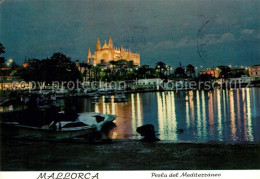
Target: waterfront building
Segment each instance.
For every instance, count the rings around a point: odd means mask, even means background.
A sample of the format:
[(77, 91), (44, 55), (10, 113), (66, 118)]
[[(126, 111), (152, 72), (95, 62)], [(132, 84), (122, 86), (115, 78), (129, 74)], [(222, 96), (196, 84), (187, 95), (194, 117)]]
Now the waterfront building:
[(139, 79), (137, 82), (138, 85), (158, 85), (162, 83), (164, 81), (162, 79), (158, 78), (150, 78), (148, 79)]
[(247, 75), (247, 70), (244, 68), (232, 68), (231, 71), (232, 76), (235, 77), (241, 77), (243, 75)]
[(249, 67), (248, 70), (250, 76), (255, 77), (260, 77), (260, 64), (258, 65), (254, 65)]
[(202, 75), (203, 74), (211, 75), (212, 77), (219, 78), (220, 74), (220, 70), (217, 68), (218, 69), (213, 68), (209, 68), (205, 70), (198, 72)]
[[(22, 89), (20, 88), (26, 89), (25, 83), (24, 82), (22, 87), (22, 84), (20, 82), (24, 81), (18, 76), (13, 76), (12, 73), (14, 71), (12, 68), (8, 67), (3, 67), (5, 68), (0, 68), (0, 90), (11, 90), (19, 88)], [(21, 68), (17, 68), (14, 70), (19, 70)]]

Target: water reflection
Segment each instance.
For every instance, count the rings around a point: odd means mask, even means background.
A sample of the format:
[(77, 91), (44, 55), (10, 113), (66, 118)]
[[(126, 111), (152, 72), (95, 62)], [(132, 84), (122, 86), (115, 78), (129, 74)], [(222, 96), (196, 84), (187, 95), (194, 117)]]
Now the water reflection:
[[(260, 141), (260, 122), (259, 124), (260, 116), (259, 112), (260, 106), (260, 88), (252, 88), (244, 89), (238, 90), (226, 90), (202, 91), (170, 92), (143, 93), (127, 94), (128, 102), (122, 103), (114, 103), (112, 98), (112, 103), (105, 103), (103, 98), (96, 104), (92, 103), (90, 99), (79, 99), (84, 101), (79, 104), (84, 107), (78, 111), (94, 111), (102, 113), (116, 114), (118, 116), (116, 120), (117, 128), (111, 133), (111, 137), (116, 138), (141, 138), (136, 132), (136, 128), (144, 124), (153, 124), (156, 130), (159, 134), (159, 138), (163, 140), (182, 141), (207, 141), (211, 140), (216, 141)], [(184, 133), (178, 133), (177, 130), (181, 128), (184, 129)]]
[(197, 129), (198, 137), (201, 141), (202, 140), (202, 136), (201, 123), (201, 116), (200, 109), (201, 111), (200, 98), (200, 94), (199, 96), (200, 92), (198, 91), (196, 91), (196, 95), (197, 107)]
[(221, 141), (223, 140), (222, 133), (223, 132), (222, 129), (222, 120), (221, 105), (221, 91), (219, 90), (217, 90), (217, 108), (218, 120), (218, 124), (217, 129), (220, 142)]
[(248, 137), (249, 141), (253, 141), (254, 138), (252, 134), (252, 123), (251, 119), (252, 121), (251, 117), (252, 113), (251, 115), (251, 109), (250, 94), (250, 89), (248, 88), (246, 89), (247, 93), (246, 92), (247, 96), (247, 118), (248, 124), (247, 122), (248, 132)]
[(230, 128), (231, 126), (231, 136), (232, 140), (236, 140), (236, 131), (235, 116), (234, 101), (234, 97), (233, 90), (231, 90), (229, 91), (229, 95), (230, 103), (229, 101), (230, 107), (230, 117), (231, 123)]
[(21, 110), (23, 107), (23, 106), (9, 105), (5, 106), (0, 106), (0, 112), (11, 111), (17, 110)]
[(209, 122), (208, 120), (209, 124), (209, 135), (213, 136), (214, 130), (214, 117), (213, 102), (213, 96), (211, 91), (209, 92), (208, 93), (208, 114)]
[(205, 97), (205, 93), (206, 92), (202, 91), (202, 107), (201, 105), (202, 109), (203, 123), (203, 127), (202, 132), (203, 130), (203, 139), (201, 140), (206, 140), (207, 134), (206, 136), (207, 130), (207, 125), (206, 116), (207, 118), (206, 113), (206, 103), (205, 99), (206, 101)]
[(158, 121), (160, 138), (163, 140), (177, 140), (177, 136), (178, 137), (176, 132), (177, 128), (176, 114), (175, 111), (175, 96), (173, 92), (172, 92), (165, 93), (157, 93), (157, 97), (158, 113)]

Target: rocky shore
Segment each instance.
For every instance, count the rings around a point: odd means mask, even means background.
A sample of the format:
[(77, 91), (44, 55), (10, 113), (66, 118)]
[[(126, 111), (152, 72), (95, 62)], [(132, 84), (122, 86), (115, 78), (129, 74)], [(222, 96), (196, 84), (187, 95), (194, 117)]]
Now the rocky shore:
[(105, 143), (93, 144), (87, 143), (83, 140), (63, 141), (36, 141), (28, 139), (1, 139), (1, 151), (0, 155), (2, 171), (42, 171), (46, 170), (51, 171), (78, 170), (82, 171), (91, 170), (186, 170), (190, 169), (194, 170), (215, 169), (260, 169), (260, 143), (217, 143), (213, 142), (203, 143), (190, 143), (186, 142), (178, 143), (163, 141), (153, 143), (143, 142), (136, 140), (114, 140), (110, 143)]

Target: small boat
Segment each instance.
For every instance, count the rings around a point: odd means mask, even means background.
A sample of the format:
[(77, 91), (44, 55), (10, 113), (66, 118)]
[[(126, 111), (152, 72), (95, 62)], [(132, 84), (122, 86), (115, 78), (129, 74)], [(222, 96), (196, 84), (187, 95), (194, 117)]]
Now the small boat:
[(122, 103), (123, 102), (127, 102), (127, 99), (124, 93), (122, 93), (121, 98)]
[(89, 97), (92, 97), (98, 95), (96, 90), (92, 90), (86, 89), (85, 91), (84, 89), (84, 94)]
[(251, 83), (252, 82), (252, 78), (247, 76), (248, 75), (243, 75), (239, 78), (230, 78), (229, 80), (231, 84), (233, 84), (240, 85), (238, 84), (242, 85), (246, 85)]
[(8, 123), (4, 123), (3, 126), (4, 130), (5, 129), (9, 131), (5, 132), (7, 136), (13, 136), (21, 138), (29, 138), (27, 137), (34, 138), (38, 138), (59, 139), (66, 139), (87, 135), (96, 131), (96, 127), (87, 125), (81, 122), (74, 122), (62, 121), (57, 124), (51, 127), (47, 126), (38, 127), (23, 125), (20, 124), (15, 122)]
[(108, 95), (106, 95), (105, 98), (105, 102), (111, 102), (111, 97)]
[(99, 102), (99, 98), (98, 95), (96, 95), (93, 97), (93, 101), (91, 102), (95, 103)]
[(98, 94), (101, 95), (105, 95), (107, 92), (107, 90), (103, 88), (99, 88), (101, 89), (98, 89)]
[(30, 126), (26, 125), (19, 124), (18, 122), (1, 122), (3, 134), (9, 136), (14, 136), (20, 138), (29, 137), (29, 138), (52, 139), (69, 139), (77, 137), (81, 137), (89, 135), (95, 132), (101, 131), (103, 125), (107, 123), (112, 122), (116, 117), (116, 115), (103, 114), (92, 112), (88, 112), (84, 113), (78, 113), (78, 118), (74, 121), (61, 121), (56, 123), (53, 121), (50, 125), (46, 125), (39, 127)]
[(56, 101), (57, 99), (56, 95), (54, 94), (55, 95), (51, 95), (51, 99), (52, 101)]
[(115, 89), (108, 89), (107, 92), (107, 94), (112, 95), (113, 95), (117, 93), (117, 90)]
[(68, 90), (64, 88), (60, 88), (62, 89), (58, 89), (54, 92), (57, 94), (64, 94), (68, 93)]
[(114, 102), (117, 103), (117, 102), (121, 102), (120, 98), (116, 95), (114, 97)]

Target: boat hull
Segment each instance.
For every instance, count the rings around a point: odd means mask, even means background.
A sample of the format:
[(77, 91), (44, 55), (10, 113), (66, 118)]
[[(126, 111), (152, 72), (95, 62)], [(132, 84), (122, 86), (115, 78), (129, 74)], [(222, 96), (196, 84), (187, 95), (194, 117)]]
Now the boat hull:
[(57, 139), (69, 139), (82, 136), (86, 136), (96, 131), (96, 127), (91, 127), (84, 129), (76, 130), (72, 130), (60, 131), (43, 129), (35, 127), (25, 126), (22, 125), (2, 124), (2, 131), (3, 135), (21, 138), (34, 138)]

